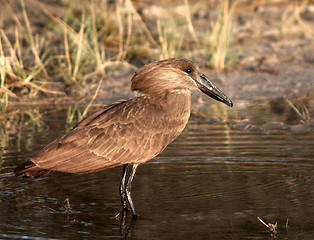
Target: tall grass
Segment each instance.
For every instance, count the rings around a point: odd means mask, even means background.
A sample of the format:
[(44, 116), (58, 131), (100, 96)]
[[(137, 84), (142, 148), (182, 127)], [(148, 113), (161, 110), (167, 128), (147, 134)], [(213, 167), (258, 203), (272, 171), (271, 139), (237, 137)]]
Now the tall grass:
[(178, 27), (177, 23), (173, 20), (169, 19), (157, 19), (157, 24), (158, 38), (160, 46), (160, 51), (159, 58), (160, 60), (164, 59), (177, 57), (180, 55), (183, 42), (185, 36), (186, 28), (181, 30), (182, 31), (178, 31)]
[(215, 69), (221, 70), (225, 68), (225, 63), (228, 50), (229, 46), (232, 36), (232, 26), (234, 11), (235, 3), (229, 6), (229, 0), (222, 0), (217, 14), (218, 14), (217, 19), (212, 26), (212, 28), (209, 39), (208, 46), (211, 57), (210, 58), (210, 62), (211, 66)]
[[(228, 1), (223, 1), (216, 21), (212, 28), (210, 40), (204, 45), (200, 40), (201, 33), (196, 31), (193, 24), (193, 6), (186, 0), (181, 3), (185, 9), (179, 17), (169, 11), (164, 18), (159, 18), (153, 23), (145, 19), (138, 11), (131, 0), (118, 0), (113, 3), (105, 0), (77, 1), (64, 1), (64, 12), (62, 17), (55, 16), (44, 4), (36, 0), (19, 0), (20, 11), (18, 15), (7, 0), (0, 0), (11, 13), (16, 26), (14, 37), (8, 35), (4, 29), (0, 29), (0, 111), (4, 112), (9, 105), (15, 102), (24, 102), (41, 99), (48, 96), (63, 99), (85, 95), (98, 87), (100, 82), (106, 79), (107, 69), (119, 63), (131, 62), (144, 57), (148, 61), (180, 56), (191, 57), (195, 48), (208, 48), (212, 55), (210, 60), (213, 67), (219, 69), (224, 68), (226, 55), (231, 34), (231, 24), (233, 13), (233, 6), (229, 7)], [(29, 9), (43, 16), (48, 20), (40, 33), (34, 29)], [(56, 41), (58, 45), (54, 46)], [(45, 37), (50, 34), (49, 38)]]
[[(29, 99), (35, 98), (39, 92), (43, 92), (53, 94), (64, 94), (60, 92), (51, 90), (44, 88), (45, 80), (48, 76), (45, 67), (49, 60), (46, 56), (46, 52), (44, 48), (45, 43), (44, 39), (37, 36), (33, 36), (28, 18), (26, 12), (24, 1), (21, 0), (22, 11), (25, 24), (25, 31), (19, 27), (21, 25), (16, 16), (17, 26), (15, 29), (14, 42), (10, 41), (6, 33), (2, 30), (0, 30), (0, 70), (1, 84), (0, 92), (1, 100), (0, 111), (4, 112), (9, 103), (9, 99), (14, 99), (18, 101), (22, 101), (22, 97), (15, 93), (16, 89), (21, 89), (26, 92)], [(30, 48), (26, 50), (22, 48), (21, 41), (25, 41), (29, 44)]]
[(279, 30), (279, 31), (281, 35), (285, 32), (295, 23), (301, 26), (302, 31), (304, 35), (313, 40), (314, 35), (314, 31), (312, 28), (310, 23), (309, 23), (301, 17), (301, 14), (309, 3), (311, 1), (307, 0), (303, 0), (299, 5), (295, 6), (287, 6), (284, 12), (283, 13), (281, 23)]

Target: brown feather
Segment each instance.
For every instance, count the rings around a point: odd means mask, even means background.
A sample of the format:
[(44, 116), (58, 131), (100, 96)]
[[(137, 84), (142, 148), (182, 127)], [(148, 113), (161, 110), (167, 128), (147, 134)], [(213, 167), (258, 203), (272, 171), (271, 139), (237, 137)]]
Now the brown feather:
[[(97, 171), (112, 167), (129, 163), (141, 163), (151, 159), (157, 155), (173, 140), (181, 133), (188, 119), (189, 111), (187, 111), (185, 118), (181, 123), (180, 129), (178, 131), (177, 114), (181, 116), (181, 113), (174, 114), (174, 118), (169, 118), (165, 108), (161, 105), (156, 103), (156, 99), (146, 96), (142, 96), (113, 104), (105, 109), (98, 111), (80, 123), (71, 131), (62, 137), (49, 144), (39, 153), (30, 159), (37, 168), (74, 173), (84, 173)], [(186, 100), (189, 101), (189, 95)], [(166, 93), (165, 98), (168, 98)]]
[[(157, 155), (182, 132), (186, 125), (190, 114), (190, 98), (191, 90), (201, 87), (204, 93), (204, 77), (194, 63), (185, 59), (170, 59), (148, 64), (135, 73), (132, 79), (131, 89), (145, 94), (144, 96), (136, 97), (114, 103), (92, 114), (82, 121), (71, 131), (47, 145), (44, 149), (25, 163), (15, 169), (16, 176), (21, 174), (31, 177), (42, 176), (52, 171), (58, 171), (74, 173), (84, 173), (93, 172), (125, 164), (138, 164), (148, 161)], [(222, 94), (219, 99), (230, 105), (232, 101)]]

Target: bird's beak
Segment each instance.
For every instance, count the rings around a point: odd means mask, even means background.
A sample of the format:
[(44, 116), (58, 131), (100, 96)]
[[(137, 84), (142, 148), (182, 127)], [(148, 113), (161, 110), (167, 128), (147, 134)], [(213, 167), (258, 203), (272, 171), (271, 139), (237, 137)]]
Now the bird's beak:
[(216, 100), (220, 101), (231, 107), (233, 106), (233, 104), (231, 100), (216, 86), (212, 83), (206, 75), (202, 74), (200, 74), (196, 81), (196, 83), (198, 87), (202, 92)]

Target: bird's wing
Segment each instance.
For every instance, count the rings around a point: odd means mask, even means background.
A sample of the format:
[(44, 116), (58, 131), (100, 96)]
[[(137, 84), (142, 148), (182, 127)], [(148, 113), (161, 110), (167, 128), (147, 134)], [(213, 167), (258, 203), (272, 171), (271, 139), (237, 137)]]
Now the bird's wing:
[(160, 106), (148, 104), (136, 104), (137, 98), (132, 99), (111, 105), (93, 114), (81, 122), (71, 131), (62, 137), (49, 144), (40, 152), (30, 160), (39, 167), (50, 170), (77, 173), (84, 173), (96, 171), (128, 163), (144, 162), (154, 157), (158, 154), (176, 137), (172, 131), (163, 133), (162, 129), (167, 122), (167, 118)]

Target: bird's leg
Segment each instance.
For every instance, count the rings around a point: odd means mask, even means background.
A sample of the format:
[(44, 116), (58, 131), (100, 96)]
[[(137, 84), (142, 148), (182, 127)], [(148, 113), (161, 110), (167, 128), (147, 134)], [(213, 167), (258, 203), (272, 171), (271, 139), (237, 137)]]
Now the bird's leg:
[(138, 216), (137, 212), (134, 205), (131, 195), (131, 186), (138, 164), (133, 164), (132, 167), (131, 171), (128, 177), (127, 176), (128, 169), (129, 165), (127, 164), (125, 164), (123, 168), (123, 172), (122, 177), (120, 184), (120, 193), (123, 210), (124, 211), (128, 210), (127, 209), (127, 202), (129, 203), (133, 216)]
[(132, 215), (131, 223), (129, 220), (128, 222), (130, 222), (129, 226), (127, 226), (127, 213), (128, 215), (127, 211), (123, 211), (122, 213), (120, 227), (120, 235), (123, 236), (123, 239), (132, 239), (132, 237), (133, 229), (134, 229), (137, 218), (137, 216)]
[(120, 194), (122, 205), (123, 211), (126, 211), (127, 209), (127, 200), (126, 196), (127, 176), (128, 164), (125, 164), (123, 168), (123, 172), (120, 184)]
[(120, 232), (121, 237), (122, 236), (125, 236), (127, 231), (127, 211), (125, 210), (123, 210), (121, 214)]
[(131, 187), (132, 181), (134, 177), (136, 170), (139, 164), (133, 164), (132, 167), (131, 173), (130, 173), (125, 190), (126, 195), (133, 215), (135, 217), (139, 216), (138, 215), (133, 202), (131, 195)]

